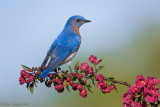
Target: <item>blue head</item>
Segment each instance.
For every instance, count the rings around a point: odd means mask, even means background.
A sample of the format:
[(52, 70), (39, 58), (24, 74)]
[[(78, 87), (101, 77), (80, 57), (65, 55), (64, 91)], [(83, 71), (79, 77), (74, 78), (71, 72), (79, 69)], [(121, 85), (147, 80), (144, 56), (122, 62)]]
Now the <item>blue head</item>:
[(71, 17), (68, 19), (68, 21), (70, 24), (71, 25), (74, 27), (79, 27), (85, 23), (90, 22), (92, 21), (86, 19), (82, 16), (78, 15), (76, 15)]
[(83, 16), (77, 15), (70, 17), (67, 22), (65, 26), (66, 30), (67, 28), (71, 29), (69, 30), (72, 31), (72, 29), (69, 28), (74, 28), (73, 29), (74, 32), (80, 35), (79, 32), (79, 27), (85, 23), (90, 22), (92, 21), (85, 19)]

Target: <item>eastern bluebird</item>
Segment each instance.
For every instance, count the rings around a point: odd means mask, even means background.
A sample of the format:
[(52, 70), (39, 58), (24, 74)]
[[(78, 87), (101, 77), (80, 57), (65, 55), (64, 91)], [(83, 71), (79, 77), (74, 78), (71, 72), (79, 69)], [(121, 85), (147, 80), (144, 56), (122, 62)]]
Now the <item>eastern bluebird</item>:
[[(45, 65), (47, 66), (46, 70), (44, 70), (40, 76), (40, 78), (44, 78), (48, 76), (49, 72), (59, 66), (68, 62), (68, 66), (70, 67), (71, 62), (73, 58), (76, 54), (80, 46), (81, 42), (81, 36), (79, 32), (79, 30), (80, 26), (84, 24), (84, 23), (91, 22), (90, 20), (86, 20), (84, 17), (77, 15), (70, 17), (67, 22), (64, 28), (57, 38), (55, 40), (51, 46), (42, 64), (42, 66)], [(47, 63), (48, 61), (48, 65)]]

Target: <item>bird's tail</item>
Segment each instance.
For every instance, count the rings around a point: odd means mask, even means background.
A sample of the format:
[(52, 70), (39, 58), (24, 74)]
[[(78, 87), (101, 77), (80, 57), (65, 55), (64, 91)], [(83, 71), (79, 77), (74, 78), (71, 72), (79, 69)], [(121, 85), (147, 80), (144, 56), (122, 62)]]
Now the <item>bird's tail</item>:
[(48, 76), (50, 71), (51, 71), (53, 67), (50, 68), (45, 70), (41, 73), (40, 78), (44, 78)]

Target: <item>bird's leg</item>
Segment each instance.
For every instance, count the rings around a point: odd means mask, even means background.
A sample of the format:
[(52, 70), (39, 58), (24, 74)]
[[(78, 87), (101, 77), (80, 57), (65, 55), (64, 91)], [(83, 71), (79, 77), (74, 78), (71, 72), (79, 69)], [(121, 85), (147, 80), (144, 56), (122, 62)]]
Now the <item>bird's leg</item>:
[(71, 74), (72, 72), (72, 70), (70, 64), (71, 66), (71, 61), (68, 62), (68, 67), (69, 67)]

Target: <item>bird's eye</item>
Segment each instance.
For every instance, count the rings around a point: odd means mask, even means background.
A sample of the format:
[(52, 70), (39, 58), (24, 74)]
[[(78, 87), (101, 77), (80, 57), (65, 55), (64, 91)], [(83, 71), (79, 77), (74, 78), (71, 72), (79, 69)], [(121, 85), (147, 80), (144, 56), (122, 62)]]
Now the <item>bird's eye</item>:
[(77, 22), (80, 22), (80, 19), (77, 19)]

